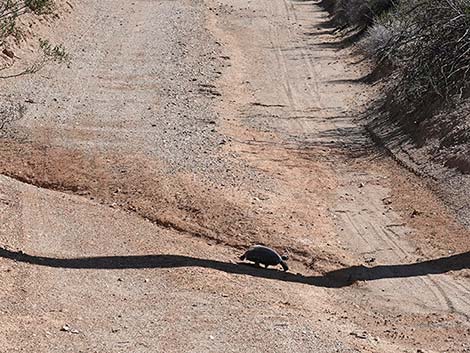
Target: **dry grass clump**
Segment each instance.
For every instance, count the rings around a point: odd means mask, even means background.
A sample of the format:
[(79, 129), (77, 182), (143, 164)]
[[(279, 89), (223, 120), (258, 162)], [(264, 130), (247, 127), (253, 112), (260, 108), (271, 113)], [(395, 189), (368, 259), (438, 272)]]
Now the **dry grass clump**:
[(340, 26), (347, 26), (356, 27), (360, 29), (364, 29), (370, 26), (374, 23), (374, 19), (393, 8), (395, 4), (395, 0), (336, 0), (332, 4), (330, 0), (328, 5), (326, 1), (324, 5), (329, 6), (329, 10), (333, 12), (335, 22)]
[(396, 69), (393, 82), (387, 89), (387, 106), (402, 115), (414, 115), (414, 120), (418, 122), (442, 108), (458, 104), (468, 97), (470, 90), (470, 0), (416, 0), (402, 2), (390, 13), (378, 19), (363, 42), (363, 46), (380, 64), (391, 65)]

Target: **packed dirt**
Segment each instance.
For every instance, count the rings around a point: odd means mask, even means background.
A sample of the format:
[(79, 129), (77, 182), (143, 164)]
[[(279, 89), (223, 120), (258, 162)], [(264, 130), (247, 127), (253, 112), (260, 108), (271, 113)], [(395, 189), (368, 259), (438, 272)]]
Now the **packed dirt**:
[[(0, 143), (0, 267), (1, 352), (246, 352), (470, 352), (470, 233), (423, 180), (399, 165), (374, 143), (357, 115), (374, 90), (354, 80), (368, 72), (328, 25), (328, 15), (315, 2), (294, 0), (114, 1), (86, 0), (66, 3), (69, 8), (42, 30), (65, 44), (72, 58), (68, 65), (46, 67), (38, 73), (0, 82), (4, 104), (22, 103), (27, 107), (24, 116), (9, 126)], [(240, 264), (238, 258), (248, 246), (261, 243), (290, 254), (289, 272)]]

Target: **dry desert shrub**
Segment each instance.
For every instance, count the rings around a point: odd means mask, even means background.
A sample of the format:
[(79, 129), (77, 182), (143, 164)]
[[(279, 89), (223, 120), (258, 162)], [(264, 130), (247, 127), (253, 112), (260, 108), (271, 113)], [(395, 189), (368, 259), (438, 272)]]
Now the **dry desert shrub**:
[(395, 67), (395, 80), (387, 87), (388, 103), (401, 113), (413, 114), (418, 121), (434, 113), (441, 108), (458, 104), (468, 97), (470, 86), (470, 0), (420, 0), (402, 2), (391, 13), (377, 20), (376, 24), (370, 29), (367, 37), (364, 42), (364, 47), (381, 63)]
[(377, 105), (381, 111), (386, 113), (401, 121), (409, 121), (417, 126), (423, 121), (441, 112), (456, 109), (467, 101), (470, 95), (470, 0), (324, 0), (324, 5), (333, 12), (333, 17), (337, 25), (341, 28), (345, 26), (362, 30), (364, 34), (360, 40), (359, 46), (367, 55), (375, 60), (376, 68), (375, 72), (382, 72), (386, 75), (391, 75), (383, 87), (383, 96)]
[(385, 13), (394, 7), (396, 2), (392, 0), (337, 0), (333, 6), (334, 17), (339, 26), (343, 26), (345, 25), (364, 29), (370, 26), (374, 23), (374, 19)]
[(28, 12), (32, 12), (36, 14), (42, 14), (50, 12), (53, 10), (53, 0), (0, 0), (0, 44), (2, 44), (5, 38), (10, 35), (15, 34), (16, 30), (16, 21), (18, 17)]

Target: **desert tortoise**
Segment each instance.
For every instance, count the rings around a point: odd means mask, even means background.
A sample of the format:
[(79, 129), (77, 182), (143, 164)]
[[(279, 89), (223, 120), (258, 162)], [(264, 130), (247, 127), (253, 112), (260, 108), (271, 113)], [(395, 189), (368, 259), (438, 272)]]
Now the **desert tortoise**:
[(274, 266), (280, 264), (283, 268), (285, 272), (289, 269), (287, 263), (284, 261), (288, 259), (288, 255), (284, 255), (280, 256), (276, 251), (270, 248), (260, 245), (255, 245), (246, 251), (240, 258), (242, 260), (246, 260), (254, 262), (258, 267), (260, 263), (261, 264), (265, 265), (265, 268), (268, 268), (268, 266)]

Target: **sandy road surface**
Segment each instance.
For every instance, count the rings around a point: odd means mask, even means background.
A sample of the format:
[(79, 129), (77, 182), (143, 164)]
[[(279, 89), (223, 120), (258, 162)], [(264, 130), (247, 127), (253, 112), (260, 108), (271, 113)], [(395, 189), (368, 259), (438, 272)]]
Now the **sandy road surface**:
[[(315, 3), (304, 1), (108, 1), (86, 1), (75, 5), (73, 13), (55, 24), (74, 57), (70, 67), (52, 67), (33, 75), (2, 83), (9, 93), (3, 99), (29, 102), (26, 117), (15, 125), (13, 137), (1, 139), (2, 175), (0, 182), (0, 264), (2, 331), (0, 346), (6, 352), (187, 352), (228, 351), (365, 352), (468, 351), (470, 303), (468, 231), (460, 226), (420, 180), (407, 173), (377, 151), (354, 116), (369, 92), (352, 81), (360, 76), (350, 52), (339, 48), (329, 29), (323, 26), (328, 17)], [(236, 264), (241, 249), (258, 241), (292, 253), (290, 274)], [(74, 332), (60, 331), (66, 323)]]
[[(362, 73), (354, 63), (357, 58), (341, 59), (341, 54), (347, 58), (348, 54), (322, 25), (328, 21), (323, 12), (311, 2), (286, 1), (249, 3), (258, 20), (248, 19), (246, 8), (225, 22), (224, 32), (228, 43), (236, 43), (235, 56), (243, 65), (245, 72), (233, 69), (228, 85), (237, 80), (249, 85), (246, 101), (238, 100), (238, 108), (246, 124), (264, 133), (252, 142), (240, 136), (240, 145), (233, 147), (245, 152), (255, 165), (265, 165), (265, 159), (271, 159), (270, 167), (276, 171), (284, 169), (283, 177), (292, 185), (303, 186), (307, 178), (318, 179), (314, 186), (317, 197), (325, 184), (335, 190), (327, 196), (326, 209), (330, 214), (335, 228), (327, 241), (354, 256), (360, 265), (340, 275), (362, 280), (375, 279), (360, 288), (340, 295), (342, 305), (350, 309), (358, 306), (357, 321), (374, 323), (374, 334), (416, 345), (429, 345), (438, 351), (468, 350), (469, 284), (467, 280), (446, 275), (430, 276), (425, 275), (468, 268), (468, 231), (453, 222), (445, 209), (423, 186), (421, 182), (396, 166), (375, 149), (353, 112), (368, 97), (364, 92), (367, 88), (354, 82)], [(296, 196), (293, 207), (299, 209), (312, 207), (322, 209), (317, 198), (307, 200)], [(426, 256), (441, 257), (437, 263), (420, 264)], [(267, 136), (266, 131), (275, 132), (279, 140)], [(305, 158), (312, 163), (305, 168)], [(268, 51), (258, 50), (267, 44)], [(252, 72), (263, 73), (253, 77)], [(435, 325), (440, 320), (447, 323)]]

